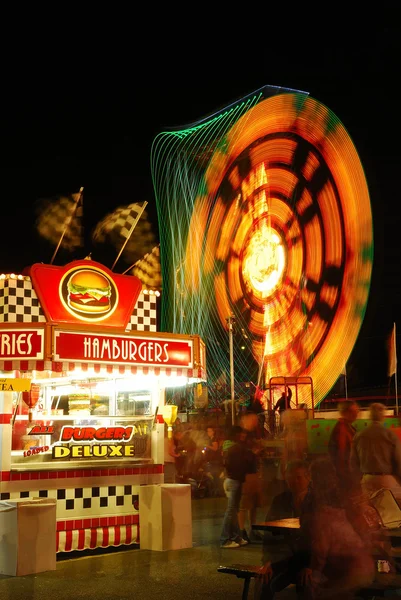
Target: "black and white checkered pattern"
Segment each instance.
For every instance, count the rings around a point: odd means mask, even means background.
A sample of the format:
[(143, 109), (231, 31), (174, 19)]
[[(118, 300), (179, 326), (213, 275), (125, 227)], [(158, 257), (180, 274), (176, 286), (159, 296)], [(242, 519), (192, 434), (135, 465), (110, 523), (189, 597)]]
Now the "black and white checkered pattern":
[(55, 489), (32, 491), (4, 492), (0, 494), (0, 501), (12, 501), (31, 498), (51, 498), (57, 500), (57, 518), (74, 518), (90, 516), (101, 516), (104, 514), (131, 514), (138, 511), (138, 486), (126, 485), (111, 485), (105, 486), (82, 488)]
[[(24, 279), (11, 278), (7, 276), (5, 279), (0, 279), (0, 323), (29, 323), (46, 322), (46, 319), (29, 277), (25, 276)], [(155, 295), (149, 295), (141, 292), (128, 325), (126, 331), (157, 331), (157, 299)]]
[(39, 214), (36, 223), (37, 229), (40, 236), (48, 240), (56, 246), (61, 240), (61, 247), (71, 251), (75, 249), (83, 246), (83, 215), (82, 194), (73, 194), (69, 196), (64, 196), (54, 199), (47, 199), (42, 201), (38, 210)]
[(156, 243), (156, 238), (149, 220), (146, 211), (142, 211), (144, 205), (136, 204), (131, 204), (127, 206), (118, 208), (113, 212), (105, 216), (96, 226), (92, 235), (92, 241), (95, 248), (103, 245), (107, 246), (109, 252), (113, 245), (117, 252), (122, 252), (122, 257), (127, 264), (133, 265), (139, 260), (148, 252), (151, 252)]
[(126, 331), (146, 331), (157, 332), (157, 299), (155, 295), (146, 295), (141, 292), (132, 315)]
[(124, 207), (118, 208), (112, 213), (106, 216), (103, 220), (99, 222), (94, 231), (93, 236), (94, 240), (102, 242), (107, 235), (112, 231), (125, 239), (129, 236), (132, 227), (135, 221), (141, 213), (143, 207), (140, 204), (134, 203)]
[(147, 289), (149, 289), (161, 291), (162, 285), (162, 279), (160, 259), (160, 247), (159, 245), (153, 248), (152, 252), (148, 253), (133, 266), (132, 274), (139, 278)]
[(28, 322), (32, 323), (41, 322), (47, 322), (35, 292), (32, 286), (32, 282), (28, 276), (23, 279), (7, 278), (0, 280), (0, 322), (17, 323), (21, 323)]

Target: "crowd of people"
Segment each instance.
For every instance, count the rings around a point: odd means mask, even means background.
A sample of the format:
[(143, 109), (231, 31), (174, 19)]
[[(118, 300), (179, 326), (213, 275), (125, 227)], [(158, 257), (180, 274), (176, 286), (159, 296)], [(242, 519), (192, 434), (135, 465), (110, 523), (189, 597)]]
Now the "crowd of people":
[(175, 425), (172, 437), (165, 436), (164, 465), (165, 483), (185, 483), (190, 479), (195, 479), (203, 474), (208, 477), (209, 487), (209, 495), (220, 495), (220, 488), (222, 489), (223, 470), (222, 439), (218, 437), (214, 427), (208, 425), (207, 429), (184, 427), (180, 422)]
[[(254, 542), (263, 542), (262, 563), (259, 580), (259, 597), (269, 599), (290, 584), (295, 584), (303, 598), (351, 599), (358, 589), (368, 584), (375, 576), (374, 554), (381, 551), (388, 557), (387, 544), (377, 541), (373, 532), (383, 524), (373, 501), (379, 490), (389, 490), (401, 507), (401, 441), (385, 421), (386, 407), (378, 402), (370, 405), (370, 423), (358, 431), (355, 426), (360, 410), (356, 401), (343, 401), (338, 405), (339, 417), (331, 432), (326, 455), (311, 458), (307, 451), (305, 421), (307, 414), (302, 407), (290, 411), (291, 396), (285, 393), (275, 407), (280, 415), (280, 424), (286, 440), (277, 476), (282, 478), (282, 488), (267, 505), (266, 498), (270, 496), (269, 483), (263, 475), (264, 435), (260, 414), (251, 410), (238, 415), (237, 423), (219, 432), (211, 426), (190, 436), (178, 425), (167, 450), (175, 465), (175, 481), (182, 481), (182, 474), (194, 468), (199, 459), (212, 481), (212, 495), (225, 495), (227, 502), (220, 533), (220, 548), (237, 549)], [(299, 516), (301, 528), (285, 537), (289, 555), (275, 560), (271, 534), (261, 537), (253, 529), (259, 510), (266, 508), (265, 521)], [(188, 456), (192, 457), (192, 466), (188, 466)]]
[[(401, 506), (401, 444), (399, 438), (384, 422), (386, 406), (374, 402), (370, 407), (370, 424), (358, 432), (354, 425), (359, 413), (359, 406), (351, 400), (339, 404), (339, 418), (330, 436), (327, 454), (310, 460), (304, 455), (297, 457), (295, 453), (284, 461), (285, 489), (273, 499), (264, 520), (299, 517), (300, 529), (288, 535), (288, 556), (274, 560), (274, 550), (272, 555), (271, 534), (266, 534), (259, 580), (259, 598), (270, 599), (290, 584), (295, 584), (301, 598), (329, 598), (342, 600), (354, 598), (358, 590), (368, 585), (374, 578), (376, 569), (375, 556), (378, 551), (388, 558), (388, 549), (385, 543), (376, 540), (374, 533), (382, 524), (372, 499), (378, 490), (390, 490)], [(250, 542), (245, 526), (246, 521), (251, 529), (263, 492), (255, 481), (260, 483), (257, 445), (254, 438), (255, 426), (250, 425), (254, 417), (248, 416), (241, 424), (233, 427), (223, 447), (225, 471), (224, 488), (227, 500), (220, 538), (220, 547), (229, 549), (240, 548)], [(394, 565), (389, 557), (390, 568)]]

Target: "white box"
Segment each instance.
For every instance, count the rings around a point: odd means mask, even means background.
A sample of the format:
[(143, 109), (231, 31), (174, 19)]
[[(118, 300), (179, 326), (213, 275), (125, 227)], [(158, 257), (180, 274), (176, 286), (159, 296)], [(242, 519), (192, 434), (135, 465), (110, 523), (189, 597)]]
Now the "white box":
[(41, 498), (39, 499), (25, 499), (5, 501), (0, 501), (0, 574), (16, 576), (27, 575), (56, 569), (56, 499)]
[(144, 485), (139, 487), (139, 516), (140, 548), (151, 550), (172, 550), (192, 547), (192, 521), (191, 488), (190, 484), (166, 484)]

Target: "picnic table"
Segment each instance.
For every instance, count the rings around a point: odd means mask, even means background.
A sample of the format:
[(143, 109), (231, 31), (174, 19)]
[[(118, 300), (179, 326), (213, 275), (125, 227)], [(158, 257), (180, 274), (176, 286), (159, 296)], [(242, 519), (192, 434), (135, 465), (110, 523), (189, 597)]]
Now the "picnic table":
[[(252, 525), (252, 530), (262, 531), (266, 531), (278, 534), (293, 532), (300, 529), (300, 521), (298, 517), (288, 518), (261, 522)], [(401, 538), (401, 527), (391, 529), (382, 527), (381, 529), (372, 532), (375, 538), (380, 539), (394, 539)]]
[[(388, 597), (401, 596), (401, 574), (392, 572), (390, 573), (376, 573), (375, 578), (372, 584), (363, 589), (359, 590), (358, 597), (369, 599), (383, 597)], [(300, 523), (299, 518), (286, 518), (282, 519), (260, 522), (252, 525), (252, 529), (257, 531), (270, 532), (277, 535), (294, 532), (300, 529)], [(389, 529), (383, 528), (377, 532), (378, 539), (382, 539), (401, 538), (401, 528), (393, 529)], [(389, 557), (395, 559), (400, 557), (400, 552), (393, 548)]]
[(267, 531), (278, 534), (287, 533), (296, 530), (300, 530), (300, 522), (299, 518), (295, 517), (296, 518), (289, 518), (260, 522), (252, 525), (252, 530)]

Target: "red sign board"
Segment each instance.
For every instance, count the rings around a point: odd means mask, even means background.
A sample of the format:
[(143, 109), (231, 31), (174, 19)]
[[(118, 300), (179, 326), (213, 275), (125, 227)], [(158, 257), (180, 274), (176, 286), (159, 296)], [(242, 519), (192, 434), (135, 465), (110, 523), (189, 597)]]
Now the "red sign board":
[(44, 329), (14, 330), (10, 330), (8, 329), (0, 331), (0, 359), (36, 359), (41, 360), (44, 356)]
[(191, 339), (183, 341), (166, 338), (146, 338), (131, 336), (112, 336), (99, 334), (75, 332), (56, 331), (54, 342), (54, 361), (72, 361), (123, 364), (153, 366), (175, 366), (193, 368), (193, 343)]
[(89, 260), (72, 261), (64, 267), (40, 264), (34, 264), (30, 270), (30, 274), (34, 288), (46, 317), (47, 321), (56, 323), (91, 324), (98, 324), (105, 327), (121, 328), (125, 331), (142, 288), (141, 280), (134, 276), (115, 274), (107, 268), (96, 262)]

